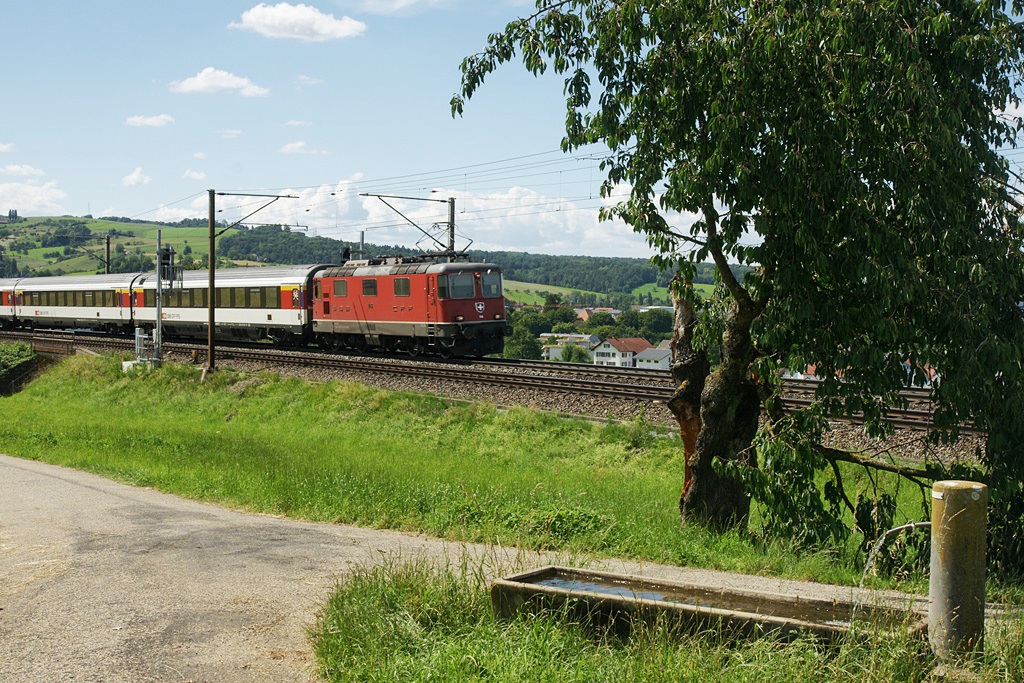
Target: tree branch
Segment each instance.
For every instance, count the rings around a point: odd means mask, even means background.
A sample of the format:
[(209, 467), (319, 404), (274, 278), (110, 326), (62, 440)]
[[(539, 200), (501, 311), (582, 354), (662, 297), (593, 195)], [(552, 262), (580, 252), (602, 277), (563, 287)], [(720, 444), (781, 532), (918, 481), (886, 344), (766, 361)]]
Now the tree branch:
[(928, 485), (920, 479), (926, 479), (930, 476), (925, 469), (907, 467), (881, 462), (870, 458), (866, 458), (847, 451), (833, 448), (819, 444), (811, 444), (815, 451), (822, 455), (833, 465), (838, 462), (847, 462), (871, 469), (883, 471), (899, 475), (923, 487)]

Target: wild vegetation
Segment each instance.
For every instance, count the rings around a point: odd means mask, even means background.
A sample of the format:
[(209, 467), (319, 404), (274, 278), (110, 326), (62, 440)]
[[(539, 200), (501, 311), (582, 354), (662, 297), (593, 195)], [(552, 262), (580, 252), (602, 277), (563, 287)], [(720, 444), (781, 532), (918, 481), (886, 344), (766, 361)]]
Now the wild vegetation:
[[(463, 60), (461, 90), (450, 100), (454, 116), (500, 66), (518, 59), (536, 76), (550, 69), (563, 76), (566, 106), (564, 150), (599, 144), (608, 147), (602, 196), (627, 186), (631, 195), (603, 213), (627, 222), (658, 250), (657, 262), (673, 275), (676, 312), (672, 370), (679, 390), (670, 405), (679, 420), (689, 467), (679, 505), (684, 520), (721, 528), (746, 526), (752, 497), (784, 487), (808, 493), (774, 499), (778, 533), (819, 544), (821, 529), (838, 541), (850, 528), (836, 522), (849, 512), (861, 517), (886, 510), (885, 501), (859, 500), (838, 474), (841, 461), (885, 469), (888, 464), (822, 445), (829, 418), (861, 413), (870, 434), (888, 434), (887, 411), (906, 404), (899, 390), (934, 371), (935, 442), (955, 437), (961, 424), (972, 422), (989, 436), (977, 469), (945, 472), (940, 464), (900, 468), (903, 475), (925, 488), (934, 477), (979, 478), (992, 488), (990, 559), (1000, 571), (1024, 575), (1024, 316), (1024, 230), (1020, 221), (1019, 178), (998, 150), (1016, 145), (1024, 44), (1023, 2), (856, 2), (796, 3), (780, 0), (709, 3), (686, 0), (538, 0), (533, 11), (489, 36), (484, 50)], [(813, 408), (783, 415), (778, 400), (780, 370), (802, 371), (812, 364), (824, 380)], [(703, 302), (694, 291), (698, 264), (709, 260), (718, 265), (723, 295)], [(731, 260), (754, 268), (741, 277), (728, 266)]]
[[(305, 519), (425, 532), (450, 539), (569, 552), (578, 559), (606, 555), (847, 584), (859, 582), (864, 557), (857, 542), (813, 552), (770, 540), (769, 521), (755, 503), (749, 530), (714, 533), (694, 526), (679, 528), (672, 494), (682, 470), (676, 437), (658, 433), (642, 420), (623, 425), (568, 420), (522, 407), (505, 410), (341, 382), (313, 385), (268, 374), (245, 374), (223, 369), (200, 384), (197, 367), (170, 364), (152, 372), (122, 373), (119, 357), (70, 357), (4, 403), (5, 419), (0, 425), (0, 452), (88, 470), (110, 478), (238, 508)], [(499, 623), (491, 614), (482, 566), (450, 570), (413, 563), (357, 571), (325, 605), (311, 633), (319, 667), (326, 680), (537, 680), (609, 680), (925, 680), (934, 662), (922, 641), (903, 637), (869, 645), (852, 640), (834, 652), (805, 639), (783, 646), (772, 638), (744, 644), (715, 633), (679, 633), (663, 624), (622, 638), (593, 630), (560, 612)], [(1024, 624), (1011, 622), (987, 634), (984, 680), (1017, 681), (1024, 666)], [(868, 585), (921, 591), (921, 554), (905, 546), (886, 554)], [(893, 476), (877, 482), (893, 494), (900, 520), (921, 518), (920, 499)], [(1006, 588), (992, 582), (990, 598), (1006, 597)], [(845, 467), (846, 477), (865, 477), (864, 473)]]
[[(170, 364), (151, 374), (122, 374), (119, 358), (74, 357), (62, 362), (17, 395), (4, 400), (5, 420), (0, 423), (0, 452), (80, 468), (132, 483), (250, 510), (307, 519), (419, 531), (452, 539), (647, 559), (696, 566), (850, 583), (857, 582), (864, 557), (857, 541), (812, 553), (768, 541), (763, 528), (720, 535), (695, 527), (679, 528), (674, 498), (682, 468), (677, 437), (661, 433), (642, 420), (622, 425), (569, 420), (527, 408), (500, 410), (491, 405), (453, 402), (430, 396), (389, 392), (341, 381), (316, 386), (267, 374), (245, 375), (223, 370), (200, 384), (198, 367)], [(921, 519), (921, 500), (890, 478), (879, 482), (894, 492), (900, 520)], [(914, 578), (919, 557), (911, 556), (909, 566), (894, 556), (895, 568)], [(851, 469), (846, 474), (857, 481), (865, 475)]]
[[(746, 642), (714, 631), (686, 632), (665, 623), (635, 629), (628, 637), (594, 629), (562, 610), (500, 622), (493, 618), (486, 588), (479, 566), (445, 570), (417, 563), (360, 570), (335, 592), (311, 632), (320, 673), (327, 681), (468, 680), (516, 683), (523, 681), (580, 682), (764, 682), (795, 683), (884, 681), (929, 682), (936, 663), (923, 639), (905, 635), (874, 639), (871, 624), (863, 624), (861, 632), (830, 649), (806, 637), (787, 644), (771, 637)], [(977, 672), (977, 680), (1011, 682), (1024, 677), (1024, 622), (1017, 621), (987, 634), (985, 657)]]

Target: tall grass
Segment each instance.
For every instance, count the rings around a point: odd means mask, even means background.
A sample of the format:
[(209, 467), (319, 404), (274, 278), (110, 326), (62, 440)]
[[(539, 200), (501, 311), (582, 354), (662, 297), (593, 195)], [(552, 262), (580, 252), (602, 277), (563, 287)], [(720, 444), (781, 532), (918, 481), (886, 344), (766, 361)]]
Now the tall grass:
[[(836, 648), (828, 648), (808, 638), (786, 644), (769, 636), (755, 641), (736, 640), (713, 632), (690, 633), (665, 624), (637, 628), (627, 638), (597, 631), (574, 620), (568, 612), (526, 615), (503, 623), (493, 619), (481, 572), (463, 565), (459, 570), (441, 570), (422, 563), (397, 564), (359, 571), (335, 591), (310, 632), (321, 676), (330, 681), (482, 681), (499, 682), (688, 681), (714, 682), (930, 681), (935, 663), (923, 638), (900, 634), (880, 640), (849, 637)], [(1017, 624), (998, 637), (990, 638), (986, 658), (978, 668), (976, 681), (1019, 681), (1024, 670), (1024, 623)]]
[(16, 396), (3, 399), (4, 420), (0, 422), (0, 451), (91, 471), (119, 480), (244, 509), (305, 519), (419, 531), (454, 540), (491, 542), (595, 555), (627, 557), (736, 571), (850, 583), (860, 578), (849, 556), (833, 553), (803, 554), (783, 546), (767, 546), (741, 533), (714, 534), (692, 527), (680, 528), (677, 505), (682, 472), (677, 439), (655, 437), (647, 425), (598, 425), (580, 420), (569, 420), (526, 408), (499, 410), (488, 404), (469, 404), (341, 382), (313, 385), (268, 374), (244, 375), (223, 370), (200, 384), (196, 367), (169, 364), (152, 373), (122, 375), (119, 358), (75, 357), (64, 362)]

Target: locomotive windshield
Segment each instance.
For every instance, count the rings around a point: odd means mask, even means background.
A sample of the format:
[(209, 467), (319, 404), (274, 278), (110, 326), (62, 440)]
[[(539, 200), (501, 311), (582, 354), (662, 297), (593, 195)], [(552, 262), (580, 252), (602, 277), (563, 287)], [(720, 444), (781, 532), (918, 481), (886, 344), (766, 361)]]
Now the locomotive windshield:
[[(438, 276), (438, 293), (440, 298), (447, 299), (467, 299), (479, 297), (488, 298), (498, 298), (503, 296), (502, 276), (500, 272), (464, 272), (452, 273)], [(477, 278), (480, 282), (480, 290), (478, 293), (476, 283)]]
[(481, 277), (482, 296), (486, 298), (498, 298), (503, 296), (501, 274), (497, 272), (484, 272)]
[(462, 299), (474, 298), (476, 294), (474, 276), (472, 272), (463, 272), (439, 276), (438, 280), (439, 294), (441, 298)]

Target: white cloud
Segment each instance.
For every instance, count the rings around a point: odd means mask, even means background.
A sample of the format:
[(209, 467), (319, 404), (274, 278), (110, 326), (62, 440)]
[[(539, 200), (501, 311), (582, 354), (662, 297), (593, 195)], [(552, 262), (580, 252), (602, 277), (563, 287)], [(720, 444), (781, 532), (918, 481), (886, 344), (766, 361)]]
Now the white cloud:
[(301, 86), (315, 86), (323, 84), (325, 82), (324, 80), (304, 75), (299, 75), (296, 79)]
[(307, 148), (305, 141), (297, 141), (283, 145), (278, 152), (285, 154), (295, 154), (318, 155), (326, 154), (326, 150), (316, 150)]
[(229, 23), (229, 28), (250, 30), (269, 38), (289, 38), (312, 42), (319, 42), (358, 36), (366, 30), (366, 24), (346, 16), (338, 19), (331, 14), (324, 14), (317, 8), (301, 4), (293, 5), (283, 2), (272, 6), (262, 3), (244, 12), (240, 22)]
[(125, 123), (130, 126), (143, 127), (162, 127), (176, 121), (173, 117), (167, 114), (161, 114), (154, 116), (148, 116), (138, 115), (128, 117)]
[(206, 177), (206, 172), (194, 171), (191, 169), (187, 169), (182, 178), (193, 180), (204, 180)]
[(14, 143), (0, 143), (0, 152), (11, 152), (15, 151), (15, 147)]
[(66, 209), (59, 203), (68, 195), (58, 188), (56, 181), (50, 181), (44, 184), (39, 184), (33, 181), (24, 183), (0, 183), (0, 206), (16, 209), (22, 215), (60, 215), (66, 213)]
[(193, 158), (204, 160), (208, 157), (207, 156), (204, 152), (197, 152), (193, 154)]
[(136, 168), (133, 172), (126, 176), (122, 180), (122, 185), (126, 187), (130, 187), (149, 184), (152, 178), (143, 174), (141, 166)]
[(244, 97), (250, 97), (267, 95), (270, 90), (252, 82), (247, 78), (241, 77), (232, 73), (210, 67), (206, 67), (195, 76), (179, 81), (172, 82), (169, 86), (170, 92), (181, 93), (211, 93), (225, 91), (236, 91)]
[[(358, 181), (362, 175), (356, 175), (348, 179), (339, 180), (335, 185), (326, 185), (298, 190), (287, 188), (280, 191), (281, 195), (294, 195), (299, 199), (283, 199), (272, 204), (254, 216), (250, 220), (265, 223), (278, 223), (282, 225), (294, 225), (298, 222), (308, 227), (308, 235), (327, 235), (343, 239), (350, 239), (351, 228), (345, 233), (334, 229), (337, 224), (358, 225), (364, 223), (370, 216), (363, 206), (363, 198), (358, 195)], [(243, 217), (244, 213), (237, 215), (227, 215), (223, 217), (230, 222)], [(359, 228), (354, 231), (357, 237)]]
[(2, 167), (0, 167), (0, 173), (5, 175), (28, 176), (36, 176), (45, 175), (45, 172), (41, 170), (25, 164), (18, 165), (14, 164), (10, 164)]
[(307, 127), (312, 125), (312, 123), (308, 121), (294, 120), (288, 120), (284, 125), (288, 127)]
[(238, 129), (219, 129), (216, 133), (225, 139), (231, 139), (236, 138), (242, 135), (243, 131)]

